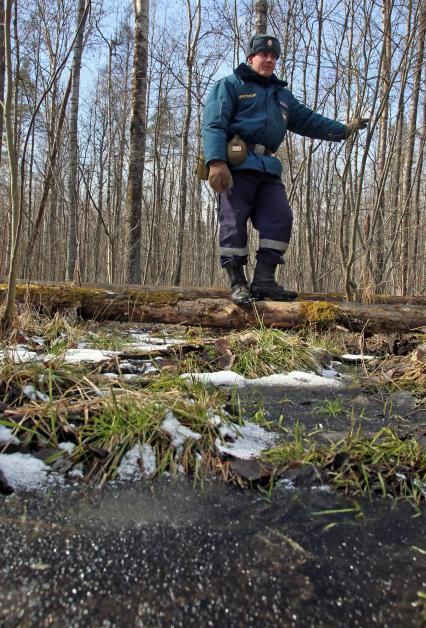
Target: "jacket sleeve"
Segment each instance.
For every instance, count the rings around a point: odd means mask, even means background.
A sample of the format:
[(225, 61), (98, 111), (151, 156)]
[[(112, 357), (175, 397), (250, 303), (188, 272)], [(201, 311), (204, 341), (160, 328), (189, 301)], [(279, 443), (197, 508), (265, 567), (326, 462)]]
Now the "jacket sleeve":
[(288, 125), (289, 130), (303, 136), (306, 136), (315, 139), (334, 141), (340, 141), (345, 139), (347, 126), (335, 120), (323, 116), (315, 112), (305, 105), (300, 102), (290, 93), (290, 107)]
[(227, 160), (227, 142), (230, 134), (229, 130), (235, 107), (235, 90), (232, 84), (225, 78), (214, 85), (208, 97), (203, 115), (202, 128), (202, 133), (204, 148), (204, 152), (206, 164), (214, 160)]

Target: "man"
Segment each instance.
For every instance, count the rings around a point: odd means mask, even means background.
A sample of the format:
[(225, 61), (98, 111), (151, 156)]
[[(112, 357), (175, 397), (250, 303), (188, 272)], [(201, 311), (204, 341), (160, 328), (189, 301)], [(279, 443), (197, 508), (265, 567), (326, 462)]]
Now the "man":
[[(362, 128), (366, 128), (368, 120), (359, 118), (346, 125), (319, 115), (298, 101), (286, 87), (287, 83), (278, 79), (274, 73), (275, 67), (281, 51), (278, 39), (269, 35), (254, 35), (250, 39), (247, 51), (247, 63), (242, 63), (233, 73), (217, 82), (209, 95), (204, 112), (202, 129), (206, 164), (209, 171), (208, 181), (213, 190), (218, 193), (220, 230), (219, 235), (221, 265), (227, 272), (231, 288), (231, 298), (235, 303), (244, 304), (252, 299), (294, 300), (297, 294), (278, 285), (274, 278), (277, 266), (284, 263), (284, 254), (289, 244), (292, 226), (292, 214), (281, 179), (281, 162), (275, 155), (288, 130), (307, 137), (332, 141), (340, 141)], [(259, 233), (259, 246), (253, 280), (249, 290), (244, 270), (247, 260), (247, 222), (248, 218)], [(235, 143), (228, 144), (237, 135)]]

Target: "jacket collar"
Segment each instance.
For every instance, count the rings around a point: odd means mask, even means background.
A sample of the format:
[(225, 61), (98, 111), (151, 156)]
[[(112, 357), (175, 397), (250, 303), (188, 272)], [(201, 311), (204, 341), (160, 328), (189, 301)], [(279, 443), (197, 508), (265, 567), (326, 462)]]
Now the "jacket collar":
[(233, 71), (239, 78), (245, 82), (253, 82), (264, 87), (268, 87), (273, 85), (277, 85), (281, 87), (286, 87), (288, 82), (278, 79), (274, 73), (269, 77), (264, 77), (253, 70), (247, 63), (242, 63)]

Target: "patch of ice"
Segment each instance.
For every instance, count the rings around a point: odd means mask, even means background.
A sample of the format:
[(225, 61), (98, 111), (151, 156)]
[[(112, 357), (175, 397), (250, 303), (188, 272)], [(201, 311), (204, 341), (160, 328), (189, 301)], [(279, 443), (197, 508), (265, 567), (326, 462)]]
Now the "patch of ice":
[(91, 362), (97, 363), (98, 362), (106, 361), (117, 355), (117, 352), (113, 351), (102, 350), (94, 349), (79, 348), (75, 349), (68, 349), (64, 354), (64, 360), (68, 363)]
[(6, 350), (0, 351), (0, 362), (7, 358), (11, 360), (15, 363), (24, 363), (32, 361), (36, 361), (40, 359), (39, 355), (35, 352), (30, 350), (24, 345), (17, 345), (14, 347)]
[(33, 384), (28, 384), (23, 387), (23, 393), (28, 399), (32, 400), (36, 400), (38, 399), (44, 402), (48, 402), (49, 400), (49, 396), (37, 390), (36, 389)]
[(58, 474), (51, 471), (50, 467), (43, 462), (29, 454), (14, 453), (12, 454), (0, 454), (0, 469), (9, 485), (16, 490), (24, 490), (39, 489), (52, 484), (63, 482), (63, 478)]
[(362, 354), (344, 354), (340, 356), (342, 357), (341, 358), (347, 361), (352, 361), (356, 362), (361, 361), (367, 361), (375, 359), (375, 356)]
[(187, 439), (198, 440), (201, 438), (201, 434), (197, 433), (182, 425), (172, 412), (169, 410), (165, 413), (165, 417), (161, 427), (171, 438), (172, 445), (176, 448), (181, 447)]
[(220, 431), (223, 438), (227, 437), (234, 438), (233, 442), (224, 442), (218, 437), (215, 442), (216, 448), (222, 453), (230, 455), (236, 458), (245, 459), (250, 459), (257, 458), (263, 450), (270, 448), (276, 442), (278, 435), (272, 432), (268, 432), (260, 426), (254, 423), (248, 422), (241, 426), (221, 426)]
[(73, 451), (76, 446), (75, 444), (69, 441), (65, 441), (58, 444), (58, 448), (67, 452), (69, 456), (70, 455), (71, 455)]
[(20, 443), (19, 439), (15, 436), (13, 435), (12, 430), (2, 425), (0, 425), (0, 444), (12, 444), (19, 445)]

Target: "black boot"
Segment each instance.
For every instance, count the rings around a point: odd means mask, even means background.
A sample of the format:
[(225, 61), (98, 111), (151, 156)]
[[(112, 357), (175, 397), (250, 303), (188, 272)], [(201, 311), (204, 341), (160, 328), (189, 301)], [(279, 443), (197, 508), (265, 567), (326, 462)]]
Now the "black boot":
[(265, 262), (258, 260), (256, 266), (253, 279), (250, 290), (252, 298), (257, 300), (264, 299), (270, 299), (276, 301), (292, 301), (297, 297), (297, 293), (293, 291), (287, 290), (277, 284), (275, 280), (275, 276), (276, 264), (266, 264)]
[(250, 293), (244, 271), (244, 266), (242, 263), (233, 261), (225, 266), (224, 268), (227, 272), (230, 283), (231, 291), (231, 298), (234, 303), (239, 304), (245, 304), (251, 301)]

